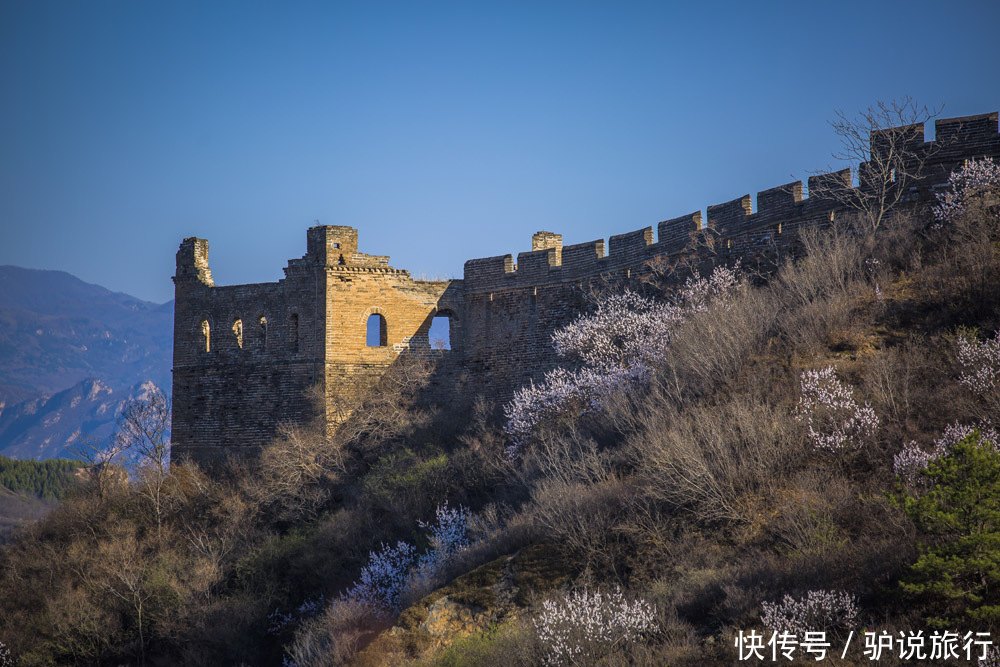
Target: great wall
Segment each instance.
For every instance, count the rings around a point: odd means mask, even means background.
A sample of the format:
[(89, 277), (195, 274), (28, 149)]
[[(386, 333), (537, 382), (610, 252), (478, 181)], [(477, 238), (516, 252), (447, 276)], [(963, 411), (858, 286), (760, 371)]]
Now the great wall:
[[(308, 228), (306, 255), (289, 261), (279, 282), (228, 286), (213, 285), (206, 239), (185, 238), (176, 254), (172, 427), (173, 455), (210, 463), (226, 452), (252, 452), (274, 438), (281, 422), (300, 423), (311, 417), (316, 402), (307, 395), (318, 386), (328, 424), (331, 396), (352, 380), (382, 372), (406, 353), (434, 358), (436, 372), (430, 389), (443, 401), (461, 391), (464, 396), (479, 394), (502, 400), (516, 387), (539, 378), (556, 363), (550, 341), (552, 332), (572, 320), (584, 308), (586, 291), (594, 281), (639, 282), (652, 265), (682, 258), (725, 263), (772, 264), (795, 249), (802, 228), (822, 226), (849, 211), (834, 197), (815, 194), (852, 186), (850, 170), (809, 177), (807, 198), (800, 180), (757, 193), (755, 209), (750, 195), (708, 207), (705, 217), (699, 212), (663, 221), (652, 227), (565, 247), (559, 233), (535, 233), (529, 252), (466, 261), (463, 280), (421, 281), (389, 265), (388, 257), (359, 253), (357, 230), (341, 225)], [(952, 171), (971, 158), (1000, 158), (997, 112), (935, 121), (935, 140), (925, 143), (923, 125), (904, 127), (906, 153), (921, 157), (921, 170), (901, 204), (911, 206), (928, 201)], [(432, 348), (429, 332), (434, 316), (449, 318), (450, 349)], [(370, 316), (381, 325), (378, 345), (368, 345), (366, 335)], [(884, 150), (885, 142), (877, 133), (870, 138), (873, 156)]]

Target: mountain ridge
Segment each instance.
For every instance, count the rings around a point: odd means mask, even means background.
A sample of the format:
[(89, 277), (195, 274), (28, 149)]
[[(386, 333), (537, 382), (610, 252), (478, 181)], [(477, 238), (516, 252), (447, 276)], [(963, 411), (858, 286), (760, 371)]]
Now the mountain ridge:
[[(91, 284), (63, 271), (32, 269), (3, 264), (0, 268), (0, 455), (39, 458), (66, 455), (78, 433), (101, 437), (111, 434), (120, 399), (155, 386), (169, 394), (172, 356), (173, 301), (158, 304)], [(104, 388), (113, 399), (99, 401)]]

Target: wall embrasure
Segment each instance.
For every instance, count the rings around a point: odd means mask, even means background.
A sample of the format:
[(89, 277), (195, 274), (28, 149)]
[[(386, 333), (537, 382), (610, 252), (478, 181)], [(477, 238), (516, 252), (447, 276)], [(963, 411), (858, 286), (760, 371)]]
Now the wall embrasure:
[[(482, 394), (502, 402), (519, 386), (540, 378), (557, 363), (551, 344), (552, 332), (573, 320), (586, 306), (586, 292), (596, 284), (638, 282), (652, 264), (684, 257), (693, 262), (730, 263), (739, 260), (748, 266), (771, 266), (796, 248), (800, 229), (823, 226), (846, 212), (834, 197), (805, 196), (801, 180), (756, 193), (756, 205), (749, 194), (698, 212), (666, 220), (648, 228), (564, 247), (559, 233), (538, 232), (529, 252), (466, 261), (463, 280), (419, 281), (388, 264), (388, 257), (359, 253), (357, 230), (344, 226), (321, 226), (308, 229), (306, 255), (288, 262), (283, 279), (275, 283), (215, 287), (208, 263), (208, 242), (201, 238), (184, 239), (177, 254), (173, 386), (173, 455), (210, 463), (227, 454), (253, 451), (273, 440), (281, 423), (300, 424), (318, 416), (334, 422), (328, 408), (334, 394), (348, 390), (357, 379), (383, 372), (404, 353), (431, 356), (439, 366), (430, 391), (445, 401), (460, 391), (465, 395)], [(998, 112), (935, 121), (935, 141), (925, 143), (923, 125), (905, 128), (910, 151), (924, 157), (921, 174), (903, 200), (908, 206), (928, 201), (950, 173), (969, 158), (1000, 157)], [(451, 317), (451, 350), (433, 350), (427, 335), (434, 315)], [(848, 170), (808, 178), (809, 193), (852, 187)], [(367, 319), (374, 314), (384, 317), (385, 345), (367, 345)], [(875, 134), (871, 146), (876, 155), (886, 148), (882, 137)], [(866, 167), (861, 165), (862, 189)]]

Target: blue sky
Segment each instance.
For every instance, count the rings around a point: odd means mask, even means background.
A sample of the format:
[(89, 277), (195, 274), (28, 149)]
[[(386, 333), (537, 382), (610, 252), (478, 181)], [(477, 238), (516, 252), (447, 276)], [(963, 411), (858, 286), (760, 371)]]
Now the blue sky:
[(827, 124), (837, 108), (852, 113), (875, 101), (910, 95), (929, 105), (945, 104), (944, 117), (1000, 110), (1000, 2), (678, 3), (504, 2), (141, 2), (2, 0), (0, 18), (0, 264), (66, 270), (90, 282), (159, 302), (172, 298), (173, 257), (181, 238), (199, 235), (211, 243), (211, 266), (218, 285), (277, 280), (287, 260), (305, 253), (305, 229), (317, 222), (358, 227), (361, 252), (390, 255), (392, 265), (423, 275), (460, 277), (465, 259), (528, 250), (532, 233), (542, 229), (563, 233), (566, 244), (606, 238), (786, 182), (832, 164), (837, 139)]

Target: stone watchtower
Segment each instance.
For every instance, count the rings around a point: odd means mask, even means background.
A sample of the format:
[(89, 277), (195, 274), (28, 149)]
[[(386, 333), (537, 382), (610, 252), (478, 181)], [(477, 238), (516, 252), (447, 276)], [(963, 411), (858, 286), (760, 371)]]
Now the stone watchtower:
[[(853, 188), (850, 170), (809, 177), (807, 198), (800, 180), (758, 192), (755, 205), (749, 194), (656, 225), (592, 241), (563, 246), (561, 235), (543, 231), (535, 234), (528, 252), (467, 260), (462, 281), (418, 281), (388, 265), (388, 257), (359, 254), (357, 230), (341, 226), (319, 226), (307, 230), (307, 254), (287, 263), (285, 278), (275, 283), (215, 287), (208, 261), (208, 241), (185, 238), (177, 254), (173, 394), (173, 453), (207, 463), (225, 452), (252, 451), (272, 440), (281, 422), (304, 423), (318, 409), (331, 425), (331, 399), (360, 378), (385, 370), (403, 353), (434, 355), (439, 373), (432, 397), (445, 397), (458, 386), (459, 374), (465, 394), (483, 394), (502, 405), (519, 386), (539, 379), (558, 363), (551, 344), (552, 333), (573, 320), (587, 305), (586, 293), (609, 285), (641, 287), (651, 264), (677, 261), (703, 268), (740, 261), (746, 266), (770, 268), (799, 251), (799, 230), (825, 226), (848, 211), (832, 191)], [(914, 206), (931, 201), (936, 189), (969, 158), (1000, 158), (998, 112), (935, 121), (935, 140), (925, 143), (922, 125), (872, 134), (871, 153), (879, 156), (892, 132), (904, 139), (910, 157), (921, 159), (919, 171), (899, 205)], [(433, 350), (428, 335), (434, 316), (449, 317), (451, 350)], [(306, 397), (316, 387), (319, 402)]]
[[(208, 464), (227, 452), (238, 454), (254, 451), (272, 440), (282, 422), (303, 423), (326, 408), (326, 403), (309, 397), (314, 388), (327, 397), (360, 375), (388, 368), (402, 352), (436, 355), (443, 370), (461, 365), (463, 306), (460, 281), (416, 281), (407, 272), (389, 267), (388, 257), (359, 254), (357, 230), (344, 226), (319, 226), (308, 229), (306, 255), (288, 262), (284, 278), (276, 282), (216, 287), (208, 263), (208, 241), (196, 238), (184, 239), (176, 255), (172, 435), (174, 457), (187, 457)], [(449, 317), (451, 350), (432, 350), (428, 334), (434, 316)]]

